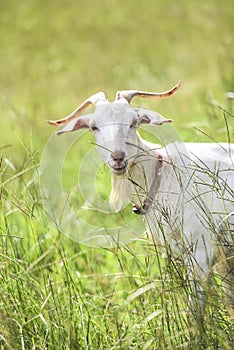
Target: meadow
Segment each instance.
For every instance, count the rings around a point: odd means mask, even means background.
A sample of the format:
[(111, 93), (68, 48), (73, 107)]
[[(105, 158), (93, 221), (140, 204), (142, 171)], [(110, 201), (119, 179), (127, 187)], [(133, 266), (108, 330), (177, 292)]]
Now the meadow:
[[(0, 140), (0, 349), (67, 349), (232, 349), (234, 341), (233, 321), (226, 309), (223, 293), (218, 276), (209, 297), (203, 322), (187, 312), (187, 302), (190, 291), (185, 281), (183, 263), (161, 255), (150, 236), (140, 235), (131, 244), (100, 247), (81, 244), (78, 238), (83, 233), (75, 228), (71, 239), (58, 229), (50, 219), (43, 204), (40, 185), (40, 165), (46, 145), (54, 130), (45, 120), (66, 116), (94, 92), (104, 91), (110, 100), (114, 98), (116, 91), (124, 89), (136, 89), (152, 91), (165, 91), (179, 80), (183, 81), (179, 92), (171, 98), (163, 101), (142, 101), (135, 99), (134, 103), (157, 111), (168, 118), (172, 118), (178, 134), (185, 141), (207, 142), (214, 141), (234, 142), (234, 100), (226, 93), (234, 91), (234, 0), (227, 0), (224, 4), (217, 0), (196, 1), (130, 0), (92, 0), (64, 1), (24, 0), (19, 3), (12, 0), (0, 0), (0, 109), (1, 117)], [(73, 146), (65, 160), (62, 178), (64, 191), (69, 192), (73, 210), (82, 215), (82, 202), (76, 186), (79, 166), (94, 142), (91, 135), (85, 134)], [(108, 171), (105, 167), (100, 171), (97, 187), (104, 199), (109, 197), (110, 186)], [(98, 219), (94, 214), (89, 218), (98, 225)], [(129, 219), (133, 214), (127, 209), (124, 215)]]

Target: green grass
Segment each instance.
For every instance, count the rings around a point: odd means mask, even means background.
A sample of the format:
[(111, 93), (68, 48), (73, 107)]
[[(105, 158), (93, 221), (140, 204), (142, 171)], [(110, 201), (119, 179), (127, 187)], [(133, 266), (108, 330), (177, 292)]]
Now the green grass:
[[(187, 301), (190, 291), (185, 278), (183, 262), (162, 257), (149, 237), (140, 237), (129, 245), (110, 249), (94, 248), (79, 244), (61, 234), (50, 221), (42, 204), (39, 179), (39, 163), (49, 137), (54, 130), (44, 121), (55, 116), (62, 117), (69, 113), (92, 93), (104, 90), (111, 100), (119, 89), (166, 90), (182, 79), (182, 88), (172, 99), (156, 102), (144, 102), (144, 106), (156, 110), (166, 117), (173, 118), (179, 134), (186, 141), (228, 140), (225, 117), (232, 142), (234, 127), (233, 118), (234, 104), (225, 98), (225, 92), (234, 90), (234, 48), (233, 36), (234, 24), (233, 0), (227, 0), (223, 6), (218, 0), (196, 1), (164, 1), (138, 0), (123, 1), (109, 0), (53, 1), (25, 0), (21, 2), (0, 0), (0, 32), (1, 52), (0, 75), (0, 110), (2, 122), (0, 132), (0, 349), (202, 349), (231, 349), (234, 341), (232, 320), (226, 310), (222, 289), (218, 278), (213, 287), (213, 294), (209, 294), (204, 323), (198, 322), (194, 315), (187, 315)], [(63, 180), (66, 190), (72, 189), (77, 181), (77, 170), (93, 139), (87, 135), (71, 151), (66, 159)], [(80, 199), (72, 192), (71, 200), (74, 208), (80, 210)], [(108, 192), (101, 182), (97, 185), (102, 196), (107, 197), (110, 185), (107, 181)], [(214, 99), (225, 109), (226, 113), (212, 104)], [(135, 100), (136, 104), (143, 105), (141, 100)]]

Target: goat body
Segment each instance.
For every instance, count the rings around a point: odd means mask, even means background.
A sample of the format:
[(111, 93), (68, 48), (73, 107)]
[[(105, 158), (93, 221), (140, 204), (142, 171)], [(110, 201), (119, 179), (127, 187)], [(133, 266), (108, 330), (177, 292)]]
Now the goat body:
[[(128, 193), (135, 208), (143, 208), (148, 195), (150, 186), (158, 176), (159, 183), (151, 201), (152, 205), (143, 214), (148, 229), (152, 234), (157, 244), (165, 248), (169, 244), (171, 249), (178, 255), (184, 256), (190, 259), (189, 266), (192, 264), (199, 276), (208, 276), (212, 263), (220, 251), (221, 243), (229, 249), (233, 248), (234, 216), (234, 145), (209, 143), (173, 143), (164, 148), (155, 150), (155, 145), (152, 146), (153, 151), (149, 149), (149, 144), (144, 145), (143, 139), (140, 147), (145, 150), (145, 154), (138, 158), (129, 169), (127, 174), (130, 184), (123, 182), (121, 189), (121, 182), (114, 190), (118, 189), (119, 193)], [(111, 197), (120, 199), (111, 205), (118, 210), (124, 202), (120, 195), (114, 193)], [(160, 169), (160, 174), (156, 172), (158, 162), (162, 162)]]
[[(101, 93), (92, 96), (68, 117), (55, 121), (48, 121), (54, 125), (61, 125), (66, 124), (58, 134), (87, 128), (93, 132), (99, 152), (104, 161), (110, 169), (112, 180), (112, 190), (110, 198), (110, 205), (116, 211), (120, 210), (129, 200), (133, 203), (133, 211), (137, 214), (143, 214), (146, 225), (158, 245), (182, 257), (188, 266), (188, 271), (202, 279), (208, 277), (213, 264), (219, 260), (218, 265), (224, 266), (221, 270), (233, 280), (233, 244), (234, 222), (234, 145), (213, 143), (190, 143), (174, 142), (167, 144), (163, 147), (146, 142), (137, 134), (137, 127), (143, 124), (158, 126), (172, 121), (162, 117), (158, 113), (140, 108), (130, 108), (130, 101), (135, 96), (157, 98), (167, 97), (177, 91), (179, 83), (174, 88), (164, 93), (146, 93), (138, 91), (121, 91), (117, 93), (115, 101), (111, 103), (105, 99), (105, 95)], [(94, 113), (80, 117), (79, 115), (89, 104), (94, 104), (96, 108)]]

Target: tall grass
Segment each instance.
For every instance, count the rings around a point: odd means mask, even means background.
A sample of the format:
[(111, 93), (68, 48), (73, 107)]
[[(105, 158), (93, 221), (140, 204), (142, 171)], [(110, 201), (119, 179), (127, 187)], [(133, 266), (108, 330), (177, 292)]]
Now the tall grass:
[(188, 301), (191, 295), (191, 287), (185, 273), (184, 261), (178, 257), (174, 258), (169, 246), (167, 255), (163, 258), (158, 246), (154, 244), (150, 237), (142, 237), (127, 246), (117, 246), (112, 249), (89, 248), (78, 244), (65, 237), (53, 227), (44, 210), (39, 192), (37, 169), (38, 155), (28, 151), (27, 157), (19, 169), (8, 159), (2, 157), (1, 162), (1, 291), (1, 344), (4, 349), (128, 349), (132, 348), (147, 349), (157, 348), (162, 349), (199, 349), (203, 348), (230, 349), (233, 343), (233, 323), (226, 309), (225, 300), (218, 276), (209, 289), (205, 316), (199, 317), (189, 311)]
[[(220, 278), (215, 278), (208, 296), (204, 319), (197, 320), (197, 316), (188, 312), (188, 299), (191, 293), (191, 288), (187, 279), (183, 260), (172, 256), (162, 257), (161, 253), (150, 237), (140, 237), (129, 245), (117, 246), (111, 249), (91, 248), (73, 241), (65, 236), (54, 227), (46, 214), (41, 198), (38, 168), (43, 149), (51, 132), (45, 120), (57, 114), (62, 116), (68, 113), (87, 96), (99, 90), (106, 90), (110, 97), (121, 88), (138, 88), (148, 90), (165, 90), (181, 77), (184, 82), (179, 96), (165, 102), (147, 105), (168, 117), (173, 117), (183, 140), (207, 140), (207, 134), (211, 139), (228, 141), (233, 136), (233, 118), (225, 113), (228, 123), (228, 133), (221, 109), (205, 102), (215, 98), (233, 115), (232, 100), (226, 101), (224, 95), (228, 91), (233, 91), (233, 1), (226, 1), (225, 6), (214, 0), (189, 2), (184, 0), (175, 4), (168, 1), (94, 1), (88, 0), (76, 2), (25, 0), (19, 4), (13, 1), (0, 0), (0, 25), (1, 55), (0, 74), (1, 86), (0, 107), (2, 123), (0, 137), (0, 349), (222, 349), (231, 349), (233, 345), (233, 321), (227, 311)], [(73, 153), (64, 171), (64, 189), (74, 188), (76, 174), (75, 162), (79, 162), (86, 152), (88, 139), (84, 138), (77, 154)], [(103, 196), (108, 196), (99, 179), (98, 187)], [(71, 199), (74, 209), (79, 203), (73, 193)]]

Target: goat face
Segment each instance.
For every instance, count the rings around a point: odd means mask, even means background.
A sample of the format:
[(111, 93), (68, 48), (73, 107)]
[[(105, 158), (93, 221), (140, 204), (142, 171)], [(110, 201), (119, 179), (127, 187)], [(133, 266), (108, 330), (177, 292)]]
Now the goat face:
[(139, 118), (135, 110), (129, 107), (129, 105), (118, 103), (112, 103), (107, 105), (98, 106), (96, 110), (95, 116), (92, 120), (90, 126), (95, 138), (97, 147), (103, 160), (109, 167), (112, 173), (116, 175), (121, 175), (126, 172), (128, 165), (133, 159), (137, 152), (138, 140), (136, 130), (139, 123)]
[(159, 115), (158, 113), (140, 108), (131, 108), (127, 102), (117, 101), (111, 103), (107, 101), (104, 103), (97, 105), (94, 114), (88, 114), (82, 117), (78, 117), (67, 123), (63, 129), (57, 132), (58, 135), (68, 132), (75, 131), (84, 128), (89, 129), (94, 135), (99, 152), (103, 160), (109, 167), (112, 173), (116, 175), (122, 175), (126, 172), (128, 165), (132, 163), (137, 155), (142, 151), (139, 147), (139, 138), (137, 132), (137, 127), (141, 124), (149, 124), (160, 125), (166, 122), (171, 122), (171, 120), (166, 119)]

